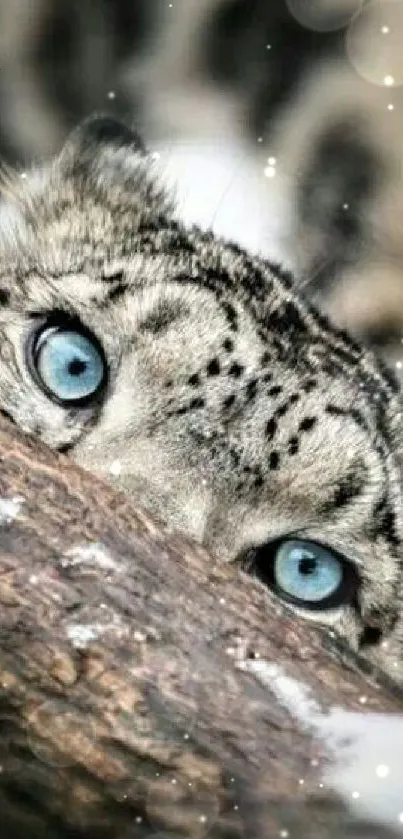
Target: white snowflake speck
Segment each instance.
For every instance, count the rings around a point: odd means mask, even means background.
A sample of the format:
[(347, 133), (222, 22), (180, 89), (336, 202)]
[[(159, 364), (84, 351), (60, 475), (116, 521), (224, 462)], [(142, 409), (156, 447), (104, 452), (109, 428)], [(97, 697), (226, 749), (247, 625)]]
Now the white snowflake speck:
[(0, 525), (4, 524), (8, 524), (12, 522), (18, 515), (21, 509), (21, 507), (24, 501), (24, 498), (20, 496), (15, 496), (11, 498), (0, 498)]
[(122, 470), (122, 466), (120, 462), (121, 461), (116, 460), (114, 461), (113, 461), (109, 468), (109, 472), (113, 475), (118, 476), (121, 474)]
[(95, 624), (83, 625), (85, 624), (71, 624), (66, 627), (67, 636), (69, 640), (76, 649), (85, 649), (91, 641), (97, 640), (103, 628), (99, 625)]
[(117, 566), (113, 557), (102, 543), (95, 542), (74, 546), (66, 551), (61, 561), (63, 567), (83, 565), (92, 565), (104, 570), (115, 570)]

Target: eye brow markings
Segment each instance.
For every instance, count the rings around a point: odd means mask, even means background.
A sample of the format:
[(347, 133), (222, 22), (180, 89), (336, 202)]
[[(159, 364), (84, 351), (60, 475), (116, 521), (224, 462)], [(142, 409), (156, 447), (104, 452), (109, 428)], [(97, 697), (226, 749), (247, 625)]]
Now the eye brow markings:
[[(382, 366), (362, 354), (360, 347), (343, 331), (330, 326), (327, 318), (316, 311), (305, 299), (291, 300), (285, 298), (294, 285), (290, 272), (284, 270), (278, 265), (271, 266), (264, 260), (258, 257), (250, 258), (241, 248), (226, 244), (226, 253), (243, 259), (237, 261), (235, 274), (230, 276), (223, 260), (217, 258), (214, 234), (197, 230), (197, 236), (190, 233), (185, 237), (178, 223), (161, 219), (158, 242), (152, 244), (153, 252), (170, 254), (179, 248), (195, 257), (191, 271), (187, 274), (181, 271), (175, 278), (204, 287), (215, 294), (218, 304), (222, 306), (224, 294), (234, 290), (234, 276), (244, 302), (256, 320), (259, 334), (265, 339), (269, 336), (273, 347), (281, 358), (287, 357), (287, 349), (281, 339), (281, 334), (273, 334), (273, 329), (279, 328), (280, 322), (288, 328), (288, 321), (292, 323), (294, 333), (309, 336), (317, 343), (323, 341), (337, 368), (344, 376), (354, 364), (368, 391), (376, 386), (382, 401), (387, 400), (391, 390), (395, 392), (399, 384), (390, 376), (385, 376)], [(273, 315), (260, 305), (275, 293), (284, 299)], [(140, 229), (140, 234), (147, 233), (153, 225), (149, 221)], [(142, 246), (142, 235), (137, 244)], [(233, 322), (229, 328), (234, 329)]]
[(200, 409), (205, 407), (205, 400), (201, 397), (196, 397), (190, 401), (190, 402), (175, 409), (166, 413), (168, 417), (177, 416), (181, 416), (194, 410)]
[(101, 276), (101, 280), (107, 283), (111, 282), (118, 283), (122, 283), (124, 276), (124, 271), (122, 270), (115, 271), (110, 274), (109, 275), (105, 269)]
[(124, 295), (128, 291), (129, 287), (127, 283), (121, 283), (117, 280), (113, 287), (109, 289), (100, 304), (101, 309), (105, 307), (110, 303), (115, 301)]
[[(371, 539), (375, 539), (378, 536), (383, 536), (394, 551), (400, 544), (396, 521), (396, 514), (392, 507), (387, 493), (387, 489), (389, 481), (389, 475), (387, 463), (385, 456), (385, 444), (382, 442), (385, 436), (383, 429), (379, 427), (379, 414), (375, 414), (376, 431), (380, 434), (380, 438), (372, 442), (379, 457), (379, 461), (382, 472), (382, 493), (380, 498), (372, 511), (371, 521), (368, 527), (368, 532)], [(345, 409), (331, 403), (329, 403), (324, 407), (328, 415), (350, 417), (359, 427), (363, 429), (367, 436), (371, 437), (371, 430), (361, 413), (356, 409), (349, 408)]]
[(138, 328), (139, 332), (147, 331), (156, 335), (164, 332), (178, 319), (186, 314), (186, 308), (179, 303), (164, 301), (161, 305), (150, 312), (140, 324)]
[(365, 475), (366, 471), (363, 464), (355, 463), (351, 465), (348, 471), (335, 485), (332, 491), (330, 498), (321, 502), (320, 507), (321, 514), (326, 515), (332, 514), (338, 509), (345, 507), (352, 501), (361, 495), (365, 485)]

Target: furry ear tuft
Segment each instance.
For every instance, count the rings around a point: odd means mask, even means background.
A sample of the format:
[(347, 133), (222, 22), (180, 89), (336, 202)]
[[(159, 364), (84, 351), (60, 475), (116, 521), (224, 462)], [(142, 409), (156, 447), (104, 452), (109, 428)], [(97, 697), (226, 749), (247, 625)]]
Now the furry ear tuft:
[(83, 146), (99, 147), (113, 145), (119, 147), (131, 147), (134, 151), (145, 153), (145, 147), (139, 135), (125, 124), (114, 117), (106, 115), (94, 115), (83, 122), (72, 136), (76, 135), (76, 139), (80, 140)]
[(107, 149), (114, 150), (125, 148), (135, 154), (143, 157), (146, 153), (146, 149), (139, 135), (125, 124), (114, 117), (106, 115), (94, 115), (82, 122), (68, 137), (61, 153), (61, 159), (69, 164), (82, 170), (91, 165), (102, 151)]

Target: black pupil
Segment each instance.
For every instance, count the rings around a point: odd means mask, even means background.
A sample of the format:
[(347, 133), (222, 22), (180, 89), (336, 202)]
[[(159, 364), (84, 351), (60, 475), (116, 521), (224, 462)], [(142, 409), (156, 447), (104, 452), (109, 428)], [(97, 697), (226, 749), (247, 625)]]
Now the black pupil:
[(85, 372), (87, 366), (86, 362), (81, 359), (75, 358), (69, 362), (68, 367), (68, 372), (73, 376), (79, 376)]
[(299, 566), (299, 572), (303, 575), (308, 575), (314, 573), (316, 569), (316, 560), (311, 557), (305, 557), (300, 561)]

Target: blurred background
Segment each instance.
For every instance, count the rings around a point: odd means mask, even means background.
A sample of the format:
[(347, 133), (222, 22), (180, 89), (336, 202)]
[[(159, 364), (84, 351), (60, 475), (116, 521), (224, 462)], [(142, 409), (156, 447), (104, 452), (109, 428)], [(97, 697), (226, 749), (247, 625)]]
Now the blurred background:
[(0, 158), (21, 169), (58, 151), (68, 131), (93, 111), (114, 113), (134, 125), (160, 160), (161, 176), (176, 188), (178, 210), (186, 222), (196, 222), (294, 269), (302, 290), (340, 324), (374, 347), (401, 376), (403, 353), (403, 153), (403, 4), (398, 0), (98, 0), (0, 0)]

